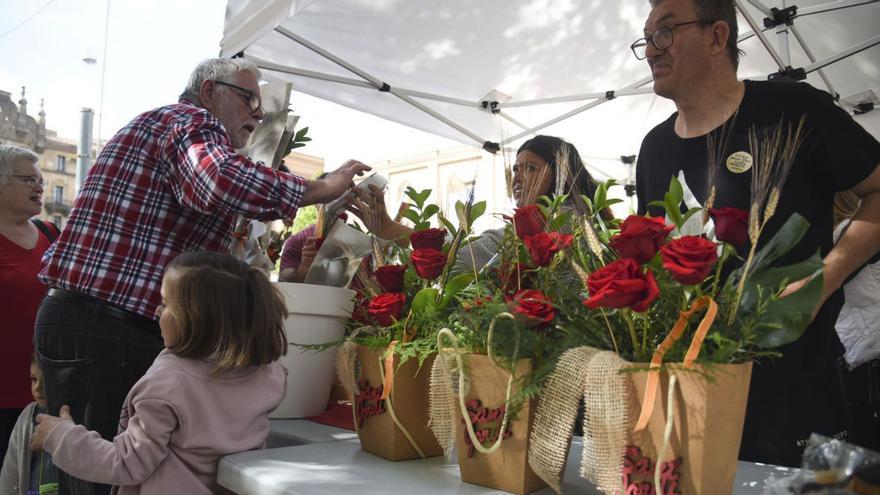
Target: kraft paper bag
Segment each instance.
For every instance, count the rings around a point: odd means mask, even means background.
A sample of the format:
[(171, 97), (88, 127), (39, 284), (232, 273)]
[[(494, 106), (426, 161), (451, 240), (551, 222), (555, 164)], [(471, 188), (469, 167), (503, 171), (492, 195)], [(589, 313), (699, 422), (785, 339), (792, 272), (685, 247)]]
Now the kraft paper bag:
[[(752, 363), (703, 366), (695, 365), (690, 371), (670, 363), (661, 373), (653, 409), (646, 428), (638, 432), (633, 431), (642, 409), (648, 373), (643, 371), (628, 372), (628, 401), (629, 433), (622, 475), (622, 493), (657, 493), (654, 487), (655, 468), (664, 439), (669, 409), (670, 378), (674, 373), (677, 381), (673, 396), (673, 422), (667, 450), (661, 461), (661, 494), (732, 494), (748, 396)], [(632, 366), (647, 369), (647, 363)]]
[[(382, 372), (380, 368), (380, 358), (384, 352), (357, 345), (357, 363), (355, 373), (358, 389), (354, 402), (355, 421), (362, 450), (392, 461), (422, 458), (413, 443), (420, 449), (425, 457), (441, 456), (443, 452), (428, 425), (428, 397), (430, 377), (434, 356), (428, 357), (420, 369), (418, 359), (412, 358), (399, 367), (399, 356), (394, 355), (392, 366), (394, 370), (390, 395), (391, 403), (390, 409), (386, 400), (381, 399), (383, 388)], [(392, 412), (407, 432), (402, 431), (392, 418)], [(412, 442), (407, 438), (406, 433), (411, 437)]]
[[(460, 407), (456, 408), (459, 414), (455, 443), (462, 481), (518, 494), (527, 494), (547, 486), (532, 470), (528, 463), (529, 434), (537, 402), (533, 400), (523, 405), (513, 422), (509, 421), (500, 448), (491, 454), (484, 454), (473, 448), (461, 414)], [(509, 373), (495, 366), (486, 355), (469, 354), (464, 356), (467, 378), (464, 383), (465, 403), (473, 421), (475, 433), (481, 438), (483, 447), (489, 447), (495, 443), (501, 429)], [(523, 359), (517, 363), (516, 375), (520, 377), (532, 369), (532, 361)], [(512, 396), (518, 389), (514, 386)]]

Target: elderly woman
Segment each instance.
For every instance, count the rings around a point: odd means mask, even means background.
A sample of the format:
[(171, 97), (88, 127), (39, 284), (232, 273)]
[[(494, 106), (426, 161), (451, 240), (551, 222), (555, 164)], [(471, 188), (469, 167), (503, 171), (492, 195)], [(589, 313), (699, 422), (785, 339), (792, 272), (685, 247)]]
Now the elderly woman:
[(33, 351), (33, 336), (36, 311), (47, 289), (37, 278), (42, 256), (58, 232), (54, 225), (48, 225), (32, 218), (40, 213), (45, 182), (38, 166), (39, 157), (29, 150), (17, 146), (0, 145), (0, 316), (3, 320), (3, 344), (0, 348), (0, 372), (4, 385), (0, 390), (0, 459), (4, 458), (11, 431), (22, 409), (32, 401), (29, 378), (29, 368)]

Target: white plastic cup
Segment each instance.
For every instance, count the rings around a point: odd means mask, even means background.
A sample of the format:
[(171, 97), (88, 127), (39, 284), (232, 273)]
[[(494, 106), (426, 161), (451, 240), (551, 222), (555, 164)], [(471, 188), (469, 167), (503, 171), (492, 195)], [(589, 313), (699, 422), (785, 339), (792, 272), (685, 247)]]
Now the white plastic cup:
[(287, 355), (280, 359), (288, 369), (287, 392), (281, 403), (269, 416), (278, 419), (304, 418), (319, 415), (326, 409), (335, 375), (335, 358), (338, 347), (334, 346), (322, 351), (305, 350), (293, 344), (319, 344), (338, 341), (344, 336), (344, 323), (351, 315), (355, 292), (350, 289), (316, 285), (278, 282), (277, 287), (283, 292), (290, 315), (284, 323), (289, 345)]

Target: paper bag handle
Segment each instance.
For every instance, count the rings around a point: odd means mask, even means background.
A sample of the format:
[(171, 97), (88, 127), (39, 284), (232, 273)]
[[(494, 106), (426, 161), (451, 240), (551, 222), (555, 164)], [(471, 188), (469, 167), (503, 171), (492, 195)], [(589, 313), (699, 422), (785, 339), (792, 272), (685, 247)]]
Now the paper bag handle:
[[(459, 376), (459, 388), (458, 393), (461, 412), (466, 431), (475, 449), (479, 452), (485, 454), (492, 454), (499, 449), (503, 440), (509, 418), (509, 405), (514, 375), (510, 374), (507, 384), (504, 405), (504, 412), (500, 428), (500, 433), (494, 444), (488, 448), (484, 447), (476, 435), (465, 404), (465, 393), (463, 385), (464, 373), (463, 361), (458, 346), (458, 339), (450, 329), (444, 328), (438, 334), (438, 349), (440, 353), (444, 353), (444, 348), (441, 337), (446, 337), (455, 351), (455, 358)], [(504, 312), (496, 315), (491, 321), (487, 338), (487, 354), (490, 360), (495, 366), (500, 368), (491, 349), (491, 343), (495, 325), (498, 318), (515, 319), (512, 314)], [(517, 338), (513, 358), (516, 363), (519, 347), (519, 342)], [(446, 366), (446, 359), (442, 357), (444, 366)]]
[(697, 298), (688, 310), (681, 312), (677, 321), (673, 328), (654, 353), (651, 360), (641, 412), (635, 427), (636, 432), (643, 430), (646, 426), (652, 414), (656, 397), (660, 374), (660, 367), (664, 355), (681, 336), (690, 318), (697, 311), (708, 305), (708, 308), (693, 337), (683, 361), (684, 368), (688, 369), (692, 368), (693, 364), (699, 353), (705, 337), (717, 314), (717, 303), (709, 296), (702, 296)]

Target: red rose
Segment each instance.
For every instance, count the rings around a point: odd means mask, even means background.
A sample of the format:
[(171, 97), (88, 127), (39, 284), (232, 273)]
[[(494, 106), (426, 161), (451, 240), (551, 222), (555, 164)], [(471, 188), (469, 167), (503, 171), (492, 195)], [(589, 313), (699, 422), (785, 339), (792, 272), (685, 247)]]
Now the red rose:
[(660, 217), (647, 217), (631, 215), (624, 220), (619, 233), (612, 237), (610, 244), (617, 252), (621, 258), (633, 258), (641, 263), (648, 263), (656, 253), (674, 227), (666, 225), (664, 219)]
[(748, 238), (748, 226), (749, 212), (740, 209), (731, 207), (724, 207), (718, 209), (710, 208), (709, 213), (715, 225), (715, 232), (716, 238), (720, 241), (728, 243), (738, 248), (742, 246)]
[(376, 296), (371, 299), (367, 308), (367, 313), (371, 319), (383, 326), (388, 326), (399, 320), (405, 303), (405, 295), (402, 293), (384, 293)]
[(572, 242), (572, 235), (568, 234), (561, 234), (557, 232), (540, 232), (534, 235), (525, 237), (523, 241), (530, 254), (532, 262), (535, 266), (548, 266), (556, 253), (570, 246)]
[(520, 208), (516, 208), (514, 213), (513, 220), (516, 235), (522, 240), (527, 236), (535, 235), (544, 231), (546, 221), (542, 212), (538, 206), (533, 204)]
[(670, 241), (660, 249), (663, 266), (675, 280), (684, 285), (693, 285), (698, 284), (705, 280), (717, 260), (717, 244), (701, 236), (684, 236)]
[(539, 290), (526, 289), (516, 292), (507, 302), (508, 306), (513, 314), (521, 321), (528, 326), (534, 326), (546, 324), (553, 320), (555, 316), (555, 311), (551, 301), (544, 293)]
[(413, 250), (424, 249), (430, 249), (441, 250), (445, 241), (446, 233), (446, 229), (430, 228), (424, 230), (411, 232), (410, 239)]
[(618, 308), (628, 307), (637, 312), (644, 312), (659, 295), (659, 289), (652, 272), (648, 269), (644, 274), (638, 262), (630, 258), (623, 258), (594, 271), (589, 275), (587, 283), (590, 297), (584, 301), (584, 305), (592, 310), (599, 307)]
[(382, 289), (387, 293), (402, 292), (404, 287), (404, 275), (407, 267), (403, 265), (385, 265), (377, 269), (374, 274)]
[(418, 276), (424, 279), (432, 279), (436, 278), (442, 273), (447, 261), (447, 255), (436, 249), (427, 248), (423, 249), (416, 249), (411, 252), (410, 259)]

